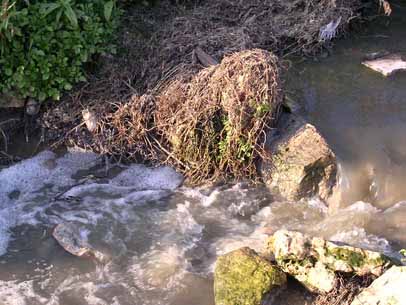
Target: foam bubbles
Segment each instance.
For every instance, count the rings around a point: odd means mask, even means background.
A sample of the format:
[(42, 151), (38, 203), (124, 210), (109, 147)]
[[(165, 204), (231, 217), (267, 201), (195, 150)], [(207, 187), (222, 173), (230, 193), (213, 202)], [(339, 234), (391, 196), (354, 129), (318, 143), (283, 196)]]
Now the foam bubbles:
[[(60, 157), (51, 152), (44, 152), (31, 159), (24, 161), (0, 172), (0, 255), (6, 253), (2, 260), (6, 262), (12, 255), (6, 250), (13, 235), (13, 250), (19, 251), (25, 247), (16, 227), (31, 225), (27, 230), (40, 231), (33, 235), (33, 249), (28, 249), (28, 259), (23, 254), (15, 252), (32, 262), (37, 252), (46, 251), (47, 264), (54, 266), (40, 278), (30, 275), (27, 271), (27, 265), (15, 263), (18, 274), (25, 274), (18, 280), (0, 281), (0, 304), (21, 305), (60, 305), (64, 304), (87, 305), (150, 305), (189, 305), (190, 302), (173, 302), (186, 292), (190, 301), (194, 294), (211, 296), (210, 290), (197, 293), (192, 288), (205, 281), (209, 288), (216, 258), (230, 251), (247, 246), (259, 252), (263, 249), (269, 234), (279, 229), (291, 229), (389, 253), (393, 251), (389, 242), (378, 232), (371, 232), (369, 225), (379, 216), (385, 226), (399, 225), (399, 211), (404, 211), (404, 204), (400, 204), (384, 212), (365, 202), (358, 202), (332, 215), (328, 214), (326, 206), (316, 198), (296, 202), (274, 201), (266, 190), (242, 184), (212, 188), (178, 188), (183, 182), (183, 177), (168, 167), (150, 168), (140, 165), (132, 165), (125, 168), (116, 176), (110, 179), (97, 180), (90, 175), (81, 179), (92, 168), (100, 168), (99, 159), (96, 155), (72, 151)], [(44, 228), (50, 231), (56, 224), (69, 222), (80, 229), (81, 237), (90, 247), (111, 257), (108, 263), (96, 264), (66, 255), (50, 236), (39, 236)], [(47, 249), (35, 249), (46, 245)], [(46, 295), (50, 298), (46, 300), (41, 295)]]

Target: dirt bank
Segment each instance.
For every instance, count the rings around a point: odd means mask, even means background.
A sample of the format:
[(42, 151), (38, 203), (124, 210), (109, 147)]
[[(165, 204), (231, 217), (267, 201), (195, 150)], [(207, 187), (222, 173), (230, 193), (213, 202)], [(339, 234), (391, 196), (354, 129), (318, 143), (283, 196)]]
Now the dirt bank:
[(196, 74), (205, 67), (196, 55), (197, 46), (214, 61), (220, 62), (224, 56), (239, 51), (256, 48), (273, 51), (279, 58), (292, 54), (313, 55), (318, 53), (322, 48), (331, 46), (331, 39), (344, 33), (348, 28), (350, 21), (357, 17), (363, 4), (361, 0), (298, 0), (292, 1), (270, 0), (252, 0), (246, 1), (212, 0), (200, 1), (190, 4), (186, 7), (172, 4), (173, 1), (165, 0), (151, 8), (141, 7), (127, 8), (117, 40), (118, 55), (101, 57), (101, 67), (89, 76), (87, 83), (78, 87), (59, 104), (50, 106), (43, 119), (44, 126), (48, 128), (50, 138), (69, 145), (75, 145), (103, 153), (112, 154), (138, 161), (130, 145), (114, 151), (99, 143), (113, 142), (117, 134), (112, 130), (104, 130), (102, 138), (92, 135), (86, 128), (82, 118), (82, 109), (87, 108), (93, 112), (102, 126), (109, 125), (116, 112), (122, 110), (122, 105), (146, 93), (156, 97), (167, 84), (185, 70), (190, 75)]

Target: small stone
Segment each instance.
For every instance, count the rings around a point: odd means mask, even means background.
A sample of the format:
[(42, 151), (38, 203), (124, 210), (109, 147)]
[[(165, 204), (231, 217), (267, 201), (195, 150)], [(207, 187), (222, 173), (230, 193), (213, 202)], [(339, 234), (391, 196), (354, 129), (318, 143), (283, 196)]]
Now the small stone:
[(88, 109), (84, 109), (82, 112), (82, 116), (87, 128), (90, 132), (94, 132), (97, 128), (97, 118), (96, 114)]
[(377, 279), (367, 288), (362, 291), (354, 300), (350, 305), (402, 305), (406, 304), (406, 292), (405, 288), (406, 278), (406, 267), (393, 266), (392, 268), (385, 272), (382, 276)]
[(368, 67), (373, 70), (378, 72), (387, 77), (392, 75), (395, 73), (402, 71), (406, 71), (406, 62), (402, 57), (400, 54), (392, 54), (388, 55), (371, 60), (367, 60), (361, 63), (365, 66)]
[(215, 305), (261, 305), (268, 301), (278, 293), (281, 289), (275, 289), (285, 286), (287, 279), (285, 273), (266, 259), (258, 255), (254, 250), (247, 248), (242, 248), (219, 257), (216, 264), (214, 279)]
[(37, 115), (38, 114), (40, 109), (40, 105), (39, 102), (31, 98), (29, 99), (28, 100), (26, 106), (26, 113), (31, 116)]

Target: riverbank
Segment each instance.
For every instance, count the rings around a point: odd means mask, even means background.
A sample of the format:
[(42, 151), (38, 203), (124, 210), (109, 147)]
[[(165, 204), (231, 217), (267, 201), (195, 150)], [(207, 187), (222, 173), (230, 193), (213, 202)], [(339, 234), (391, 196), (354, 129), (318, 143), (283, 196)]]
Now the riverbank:
[[(247, 49), (262, 48), (272, 51), (282, 58), (294, 54), (309, 56), (327, 53), (332, 44), (331, 40), (344, 34), (358, 21), (362, 12), (366, 10), (369, 4), (359, 1), (342, 1), (335, 3), (328, 1), (313, 2), (300, 0), (289, 3), (277, 1), (254, 1), (230, 5), (227, 1), (213, 3), (209, 1), (172, 5), (174, 3), (164, 0), (151, 7), (139, 6), (126, 6), (121, 26), (116, 34), (117, 54), (102, 56), (97, 66), (90, 67), (87, 83), (78, 86), (58, 103), (50, 103), (44, 106), (45, 111), (41, 117), (40, 124), (46, 131), (46, 137), (37, 137), (57, 145), (78, 146), (85, 149), (134, 161), (157, 161), (149, 158), (136, 153), (132, 144), (121, 147), (106, 144), (116, 137), (118, 130), (111, 121), (115, 113), (120, 112), (125, 116), (123, 106), (145, 93), (157, 94), (167, 83), (182, 71), (193, 74), (204, 68), (205, 63), (200, 62), (196, 50), (201, 50), (217, 63), (227, 54)], [(96, 137), (87, 131), (82, 114), (83, 109), (91, 110), (103, 130)], [(25, 130), (33, 130), (31, 126)], [(371, 11), (378, 11), (376, 7)]]
[[(125, 15), (123, 25), (118, 35), (118, 55), (101, 58), (102, 65), (96, 73), (90, 76), (90, 81), (60, 103), (52, 106), (44, 116), (44, 124), (50, 132), (50, 137), (70, 146), (77, 146), (99, 153), (108, 153), (121, 159), (156, 162), (156, 158), (145, 158), (149, 153), (144, 151), (144, 156), (137, 153), (136, 149), (144, 144), (137, 145), (135, 139), (124, 139), (122, 147), (115, 144), (115, 137), (119, 137), (120, 133), (132, 134), (130, 130), (120, 130), (113, 121), (119, 112), (123, 120), (131, 120), (135, 115), (123, 106), (147, 94), (158, 96), (170, 82), (185, 73), (189, 75), (195, 75), (207, 65), (197, 51), (200, 50), (214, 62), (220, 62), (224, 56), (231, 53), (254, 48), (262, 48), (273, 52), (281, 58), (293, 53), (310, 56), (318, 54), (332, 46), (331, 39), (342, 36), (359, 17), (365, 4), (360, 1), (340, 1), (335, 4), (330, 1), (321, 1), (317, 2), (300, 0), (289, 3), (281, 1), (247, 1), (232, 5), (226, 1), (204, 1), (186, 7), (173, 5), (168, 1), (163, 1), (151, 8), (129, 8)], [(100, 127), (95, 136), (89, 133), (84, 123), (82, 112), (84, 108), (91, 110)], [(172, 154), (172, 148), (166, 145), (169, 139), (158, 139), (159, 144)]]

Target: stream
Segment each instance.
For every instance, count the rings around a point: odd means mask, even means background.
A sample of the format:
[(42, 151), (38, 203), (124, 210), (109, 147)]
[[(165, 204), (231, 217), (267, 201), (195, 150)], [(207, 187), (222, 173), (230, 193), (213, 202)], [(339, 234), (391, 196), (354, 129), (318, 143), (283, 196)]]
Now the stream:
[[(406, 146), (406, 72), (387, 79), (359, 64), (366, 53), (385, 50), (395, 52), (406, 51), (406, 9), (398, 8), (390, 26), (373, 25), (339, 42), (331, 56), (323, 59), (294, 64), (287, 76), (287, 94), (300, 103), (302, 114), (321, 131), (336, 153), (340, 163), (343, 198), (339, 210), (332, 212), (317, 198), (295, 202), (276, 201), (266, 189), (244, 183), (207, 188), (189, 188), (182, 185), (183, 178), (170, 168), (148, 168), (142, 165), (113, 166), (107, 171), (100, 157), (95, 154), (72, 150), (64, 153), (44, 151), (31, 158), (0, 171), (0, 305), (213, 305), (213, 271), (216, 257), (243, 246), (261, 251), (269, 232), (282, 228), (295, 230), (378, 251), (397, 258), (399, 250), (406, 247)], [(51, 237), (55, 224), (72, 222), (88, 244), (109, 257), (109, 261), (103, 264), (70, 255)], [(276, 300), (275, 305), (311, 305), (311, 297), (298, 287), (290, 287)]]

